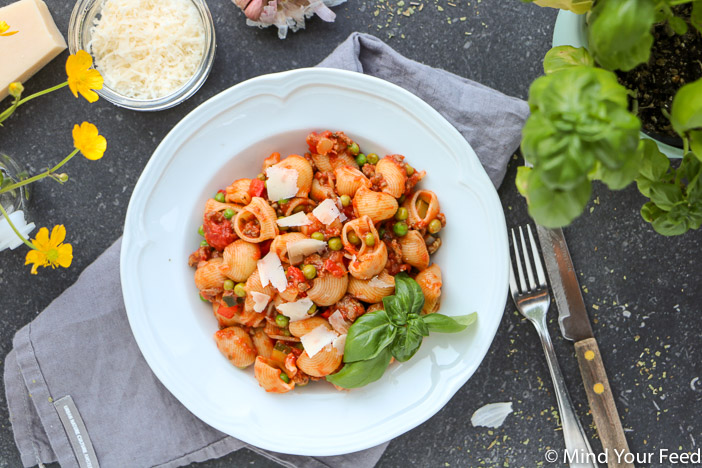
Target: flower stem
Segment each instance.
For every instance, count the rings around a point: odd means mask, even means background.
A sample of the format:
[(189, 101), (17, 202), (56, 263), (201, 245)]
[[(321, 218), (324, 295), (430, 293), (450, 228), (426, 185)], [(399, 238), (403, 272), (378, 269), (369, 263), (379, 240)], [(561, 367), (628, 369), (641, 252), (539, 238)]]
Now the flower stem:
[(34, 250), (37, 250), (37, 248), (21, 234), (19, 232), (14, 225), (11, 220), (8, 214), (3, 207), (0, 202), (0, 213), (4, 216), (8, 223), (11, 228), (18, 237), (29, 247)]
[(65, 158), (61, 162), (55, 166), (39, 174), (32, 177), (16, 183), (9, 185), (2, 189), (0, 189), (0, 194), (29, 184), (42, 179), (50, 175), (55, 172), (74, 157), (79, 151), (77, 148)]
[(68, 81), (67, 81), (60, 84), (28, 96), (22, 99), (14, 104), (0, 115), (0, 122), (5, 120), (13, 113), (16, 108), (25, 103), (33, 99), (38, 97), (49, 93), (62, 88), (68, 85)]

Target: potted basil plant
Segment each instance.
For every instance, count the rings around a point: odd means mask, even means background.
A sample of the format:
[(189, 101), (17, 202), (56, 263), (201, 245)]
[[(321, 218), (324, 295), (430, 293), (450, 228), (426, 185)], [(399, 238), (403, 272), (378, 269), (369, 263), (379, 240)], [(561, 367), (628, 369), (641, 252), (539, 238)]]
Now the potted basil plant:
[[(549, 227), (566, 226), (582, 213), (590, 197), (593, 180), (601, 181), (613, 190), (620, 190), (635, 181), (641, 193), (649, 199), (641, 208), (641, 215), (658, 233), (669, 236), (682, 234), (702, 224), (702, 32), (702, 0), (535, 0), (538, 5), (565, 9), (585, 15), (588, 47), (559, 46), (552, 48), (544, 58), (545, 75), (533, 81), (529, 94), (530, 115), (523, 130), (522, 154), (534, 166), (519, 168), (517, 186), (528, 202), (530, 215), (540, 224)], [(653, 140), (640, 136), (641, 130), (681, 147), (683, 159), (675, 169)], [(681, 51), (693, 53), (686, 57)]]

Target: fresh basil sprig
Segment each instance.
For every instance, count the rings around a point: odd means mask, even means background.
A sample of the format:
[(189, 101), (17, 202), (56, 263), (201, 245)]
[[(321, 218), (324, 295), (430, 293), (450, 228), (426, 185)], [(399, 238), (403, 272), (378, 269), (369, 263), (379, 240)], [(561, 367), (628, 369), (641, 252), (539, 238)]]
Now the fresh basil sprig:
[(361, 315), (349, 329), (344, 350), (344, 365), (340, 371), (326, 377), (328, 381), (342, 388), (355, 388), (364, 386), (381, 378), (392, 357), (401, 362), (409, 360), (419, 349), (423, 339), (430, 331), (446, 333), (460, 332), (477, 320), (476, 312), (463, 316), (451, 317), (436, 313), (421, 315), (424, 299), (423, 293), (417, 282), (403, 272), (395, 276), (395, 294), (383, 299), (384, 309)]

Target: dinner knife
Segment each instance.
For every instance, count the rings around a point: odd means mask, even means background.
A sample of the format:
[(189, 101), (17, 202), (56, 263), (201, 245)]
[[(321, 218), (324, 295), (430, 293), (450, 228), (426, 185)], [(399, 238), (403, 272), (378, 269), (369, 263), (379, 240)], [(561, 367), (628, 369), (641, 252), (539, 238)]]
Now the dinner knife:
[(607, 454), (608, 468), (621, 467), (634, 468), (633, 463), (625, 463), (625, 454), (630, 453), (597, 343), (594, 337), (575, 271), (563, 233), (561, 229), (550, 229), (537, 225), (537, 232), (542, 249), (542, 253), (559, 313), (559, 325), (564, 338), (573, 341), (579, 366), (586, 391), (590, 408), (603, 446)]

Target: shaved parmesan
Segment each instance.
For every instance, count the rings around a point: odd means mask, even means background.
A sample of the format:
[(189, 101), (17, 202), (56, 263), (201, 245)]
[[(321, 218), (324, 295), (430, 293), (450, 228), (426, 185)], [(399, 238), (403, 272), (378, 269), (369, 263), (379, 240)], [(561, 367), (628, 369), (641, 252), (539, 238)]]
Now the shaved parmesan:
[(268, 303), (271, 298), (269, 295), (253, 291), (251, 295), (254, 302), (254, 311), (259, 313), (266, 309)]
[(320, 221), (326, 225), (330, 224), (339, 217), (340, 213), (334, 201), (330, 199), (326, 199), (318, 205), (312, 212), (315, 217)]
[(500, 402), (487, 404), (475, 411), (471, 418), (471, 422), (474, 427), (480, 426), (492, 428), (497, 428), (501, 426), (509, 414), (513, 411), (511, 402)]
[(278, 219), (277, 220), (278, 226), (283, 227), (291, 227), (304, 226), (312, 223), (304, 212), (299, 212), (290, 216)]
[(330, 315), (328, 320), (330, 324), (334, 330), (341, 334), (346, 334), (351, 324), (347, 321), (341, 312), (338, 310)]
[(319, 253), (323, 252), (327, 245), (326, 242), (313, 239), (302, 239), (287, 245), (288, 258), (289, 258), (291, 264), (296, 264), (303, 261), (304, 257), (315, 253)]
[(385, 281), (381, 279), (377, 276), (375, 276), (369, 281), (368, 285), (372, 287), (375, 287), (382, 288), (394, 286), (394, 284)]
[(320, 325), (300, 338), (302, 344), (309, 357), (313, 357), (326, 346), (332, 344), (337, 337), (337, 333), (327, 328), (324, 325)]
[(298, 190), (297, 183), (298, 177), (298, 173), (296, 170), (273, 165), (266, 170), (267, 180), (267, 191), (269, 200), (275, 201), (292, 198), (297, 194)]
[(308, 311), (313, 306), (313, 302), (308, 298), (304, 298), (297, 301), (285, 303), (278, 305), (277, 308), (282, 314), (290, 318), (290, 321), (300, 321), (309, 318)]
[(342, 334), (335, 339), (333, 343), (333, 345), (342, 355), (344, 352), (347, 335), (346, 334)]
[(279, 292), (283, 292), (287, 287), (287, 279), (282, 265), (278, 256), (272, 250), (262, 259), (257, 261), (258, 270), (262, 286), (264, 287), (271, 283)]

